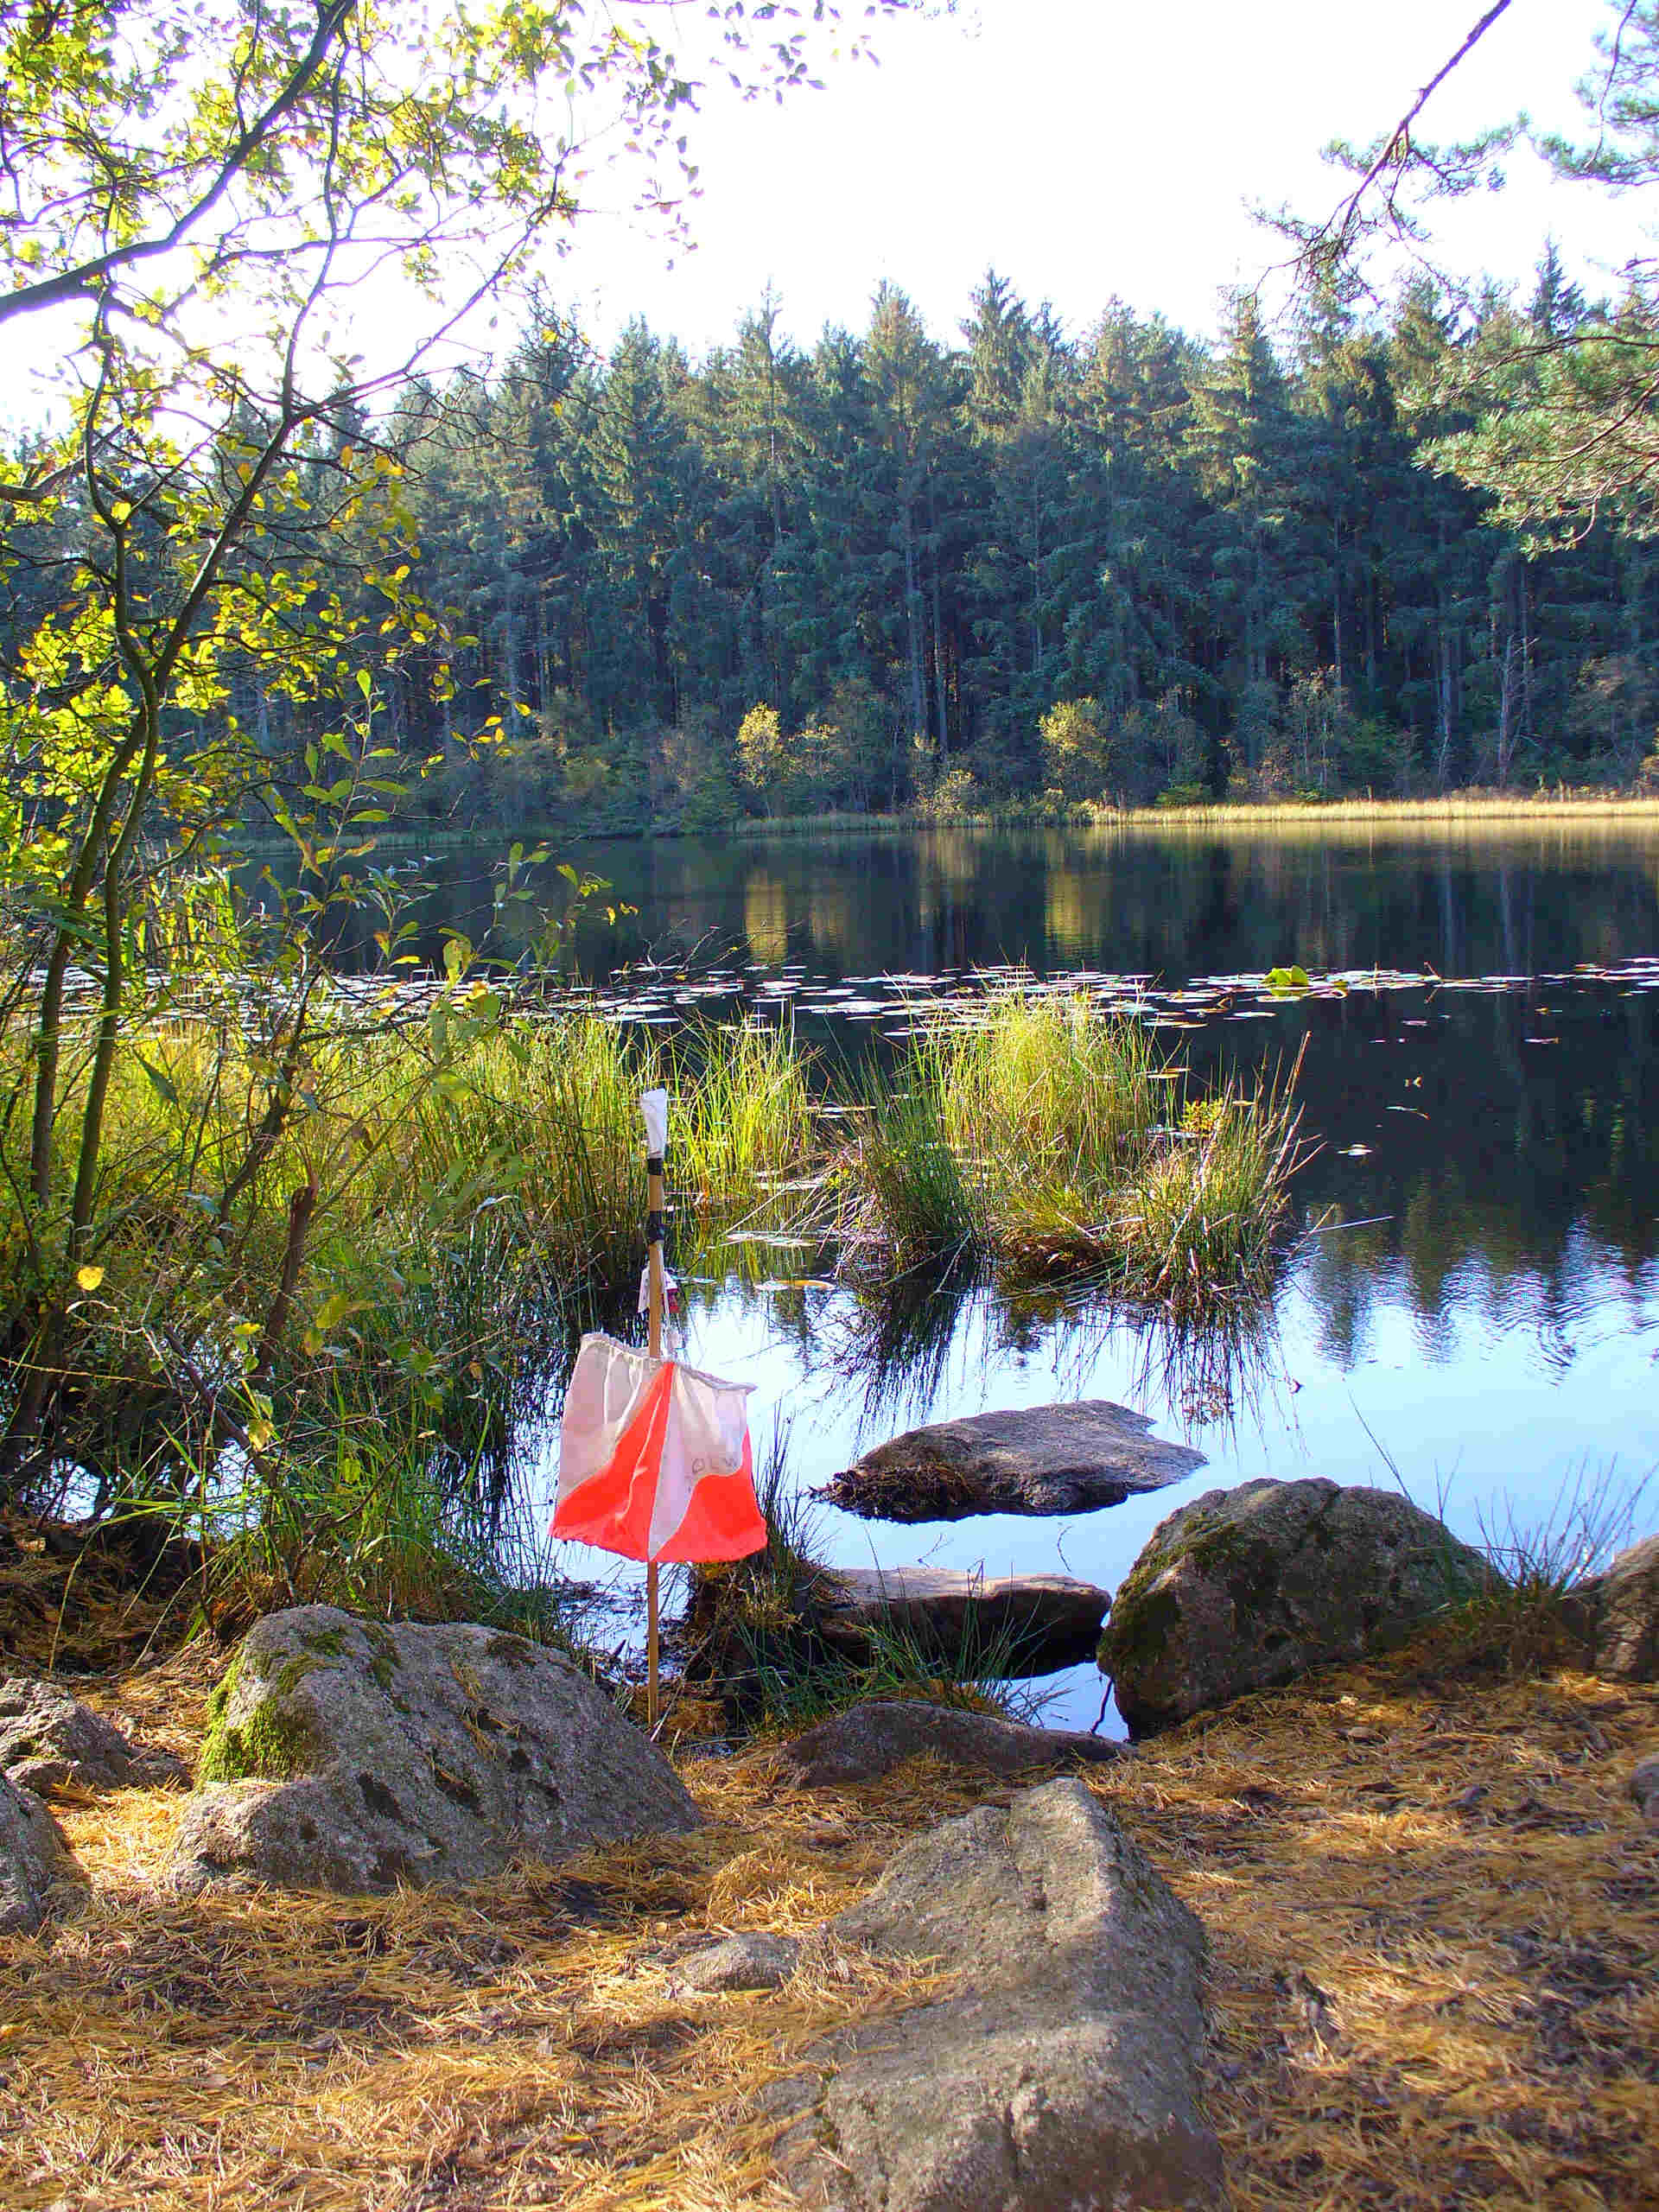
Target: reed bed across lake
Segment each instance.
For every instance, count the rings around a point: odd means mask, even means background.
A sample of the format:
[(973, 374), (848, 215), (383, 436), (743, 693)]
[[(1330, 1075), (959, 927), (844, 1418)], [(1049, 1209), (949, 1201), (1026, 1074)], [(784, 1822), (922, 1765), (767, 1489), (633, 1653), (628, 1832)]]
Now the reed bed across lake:
[(1532, 829), (1605, 830), (1624, 828), (1638, 836), (1659, 831), (1659, 794), (1574, 790), (1529, 793), (1472, 791), (1413, 798), (1346, 797), (1318, 800), (1205, 800), (1173, 805), (1116, 806), (1095, 802), (1062, 809), (1016, 804), (960, 812), (871, 814), (844, 810), (817, 815), (745, 819), (733, 825), (732, 835), (741, 840), (829, 836), (912, 836), (941, 830), (1054, 831), (1071, 836), (1257, 833), (1344, 841), (1357, 830), (1403, 838), (1515, 831)]

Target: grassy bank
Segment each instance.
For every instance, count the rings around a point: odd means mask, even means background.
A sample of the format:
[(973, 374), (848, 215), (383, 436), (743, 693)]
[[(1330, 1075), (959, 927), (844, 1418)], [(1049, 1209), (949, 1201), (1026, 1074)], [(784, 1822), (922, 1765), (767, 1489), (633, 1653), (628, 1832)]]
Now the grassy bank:
[[(761, 2097), (813, 2038), (917, 1999), (915, 1977), (806, 1974), (770, 1995), (687, 1996), (671, 1980), (680, 1953), (728, 1929), (800, 1933), (867, 1892), (902, 1842), (1013, 1786), (920, 1762), (868, 1787), (793, 1793), (762, 1751), (683, 1768), (709, 1824), (694, 1835), (612, 1849), (449, 1896), (174, 1897), (156, 1886), (181, 1800), (167, 1790), (127, 1790), (57, 1808), (93, 1886), (86, 1909), (45, 1939), (0, 1938), (7, 2062), (0, 2075), (0, 2197), (20, 2207), (194, 2212), (204, 2192), (236, 2212), (556, 2202), (567, 2212), (783, 2212)], [(1659, 2044), (1659, 1843), (1626, 1794), (1630, 1766), (1659, 1748), (1659, 1691), (1597, 1682), (1549, 1658), (1523, 1675), (1444, 1632), (1384, 1662), (1332, 1672), (1199, 1719), (1086, 1777), (1206, 1926), (1211, 1953), (1205, 2100), (1240, 2212), (1431, 2212), (1475, 2202), (1498, 2212), (1650, 2206), (1659, 2101), (1651, 2058)], [(94, 1700), (188, 1758), (194, 1754), (213, 1667), (195, 1653), (103, 1685)]]
[[(642, 1255), (639, 1089), (665, 1080), (679, 1097), (676, 1179), (690, 1249), (704, 1226), (755, 1204), (765, 1179), (782, 1180), (809, 1137), (805, 1065), (774, 1029), (688, 1032), (671, 1046), (638, 1045), (589, 1016), (485, 1023), (444, 1002), (366, 1018), (354, 1004), (319, 1015), (302, 1054), (275, 1067), (239, 1006), (151, 1026), (117, 1053), (93, 1217), (66, 1301), (44, 1299), (69, 1192), (0, 1234), (0, 1416), (15, 1406), (32, 1368), (52, 1363), (49, 1418), (19, 1493), (34, 1510), (118, 1522), (149, 1554), (156, 1522), (209, 1548), (213, 1600), (239, 1611), (302, 1599), (427, 1618), (520, 1603), (517, 1584), (536, 1580), (536, 1537), (504, 1524), (518, 1470), (539, 1443), (550, 1402), (582, 1327), (627, 1325)], [(0, 1136), (0, 1168), (21, 1188), (28, 1169), (15, 1116)], [(73, 1114), (61, 1126), (59, 1160), (74, 1160)], [(15, 1053), (0, 1082), (20, 1090), (28, 1071)]]

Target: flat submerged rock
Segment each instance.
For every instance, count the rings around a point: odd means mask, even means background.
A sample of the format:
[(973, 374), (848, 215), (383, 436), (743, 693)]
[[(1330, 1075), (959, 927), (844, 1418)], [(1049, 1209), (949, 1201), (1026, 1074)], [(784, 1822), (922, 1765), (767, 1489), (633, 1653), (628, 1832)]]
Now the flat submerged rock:
[(820, 1493), (829, 1503), (861, 1516), (904, 1522), (958, 1519), (985, 1513), (1064, 1515), (1097, 1510), (1168, 1485), (1205, 1465), (1196, 1449), (1154, 1436), (1150, 1418), (1109, 1401), (1091, 1400), (998, 1411), (919, 1427), (884, 1443), (831, 1478)]
[(998, 1674), (1039, 1675), (1084, 1662), (1093, 1656), (1110, 1601), (1109, 1591), (1077, 1578), (1051, 1573), (1000, 1577), (919, 1567), (837, 1569), (825, 1578), (822, 1630), (828, 1639), (852, 1649), (866, 1649), (873, 1629), (901, 1635), (952, 1665), (971, 1664), (995, 1653)]

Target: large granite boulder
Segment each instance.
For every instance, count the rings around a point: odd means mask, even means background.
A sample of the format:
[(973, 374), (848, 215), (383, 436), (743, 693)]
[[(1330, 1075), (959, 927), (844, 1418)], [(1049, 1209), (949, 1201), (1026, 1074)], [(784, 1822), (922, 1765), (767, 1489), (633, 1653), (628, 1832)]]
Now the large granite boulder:
[(118, 1729), (54, 1683), (13, 1676), (0, 1682), (0, 1770), (19, 1787), (41, 1793), (69, 1786), (88, 1789), (122, 1786), (137, 1778), (133, 1747)]
[(1075, 1759), (1098, 1764), (1125, 1755), (1125, 1745), (1090, 1734), (1032, 1726), (989, 1713), (909, 1700), (869, 1700), (833, 1716), (785, 1744), (777, 1755), (779, 1777), (794, 1789), (842, 1787), (877, 1779), (910, 1758), (927, 1754), (955, 1766), (1010, 1774)]
[(553, 1861), (586, 1847), (652, 1832), (690, 1830), (702, 1817), (666, 1760), (579, 1669), (562, 1656), (480, 1625), (385, 1626), (321, 1605), (272, 1614), (255, 1624), (210, 1707), (210, 1727), (173, 1854), (171, 1880), (188, 1890), (225, 1878), (350, 1892), (390, 1889), (398, 1882), (449, 1886), (487, 1877), (523, 1858)]
[(1287, 1483), (1261, 1479), (1206, 1493), (1160, 1523), (1116, 1596), (1099, 1649), (1099, 1665), (1113, 1678), (1119, 1709), (1133, 1736), (1145, 1736), (1247, 1692), (1289, 1681), (1316, 1664), (1357, 1656), (1395, 1641), (1430, 1615), (1497, 1586), (1500, 1579), (1482, 1555), (1454, 1539), (1442, 1523), (1395, 1493), (1312, 1478)]
[(1659, 1681), (1659, 1537), (1658, 1534), (1622, 1552), (1594, 1585), (1594, 1669), (1603, 1677), (1639, 1682)]
[(1149, 1418), (1108, 1401), (1086, 1401), (995, 1412), (920, 1427), (883, 1444), (830, 1479), (822, 1493), (830, 1503), (866, 1517), (906, 1522), (960, 1518), (989, 1512), (1058, 1516), (1093, 1510), (1179, 1480), (1205, 1463), (1198, 1451), (1151, 1436)]
[(919, 1567), (837, 1569), (823, 1575), (817, 1589), (821, 1632), (829, 1641), (858, 1655), (868, 1649), (872, 1628), (901, 1635), (954, 1668), (995, 1654), (1001, 1675), (1035, 1675), (1084, 1661), (1093, 1653), (1110, 1602), (1110, 1592), (1076, 1578), (1054, 1573), (1000, 1577)]
[(868, 1897), (827, 1924), (830, 1939), (893, 1961), (924, 1961), (950, 1978), (945, 1987), (809, 2050), (804, 2071), (779, 2087), (771, 2104), (794, 2115), (775, 2152), (783, 2178), (804, 2202), (838, 2212), (1104, 2212), (1104, 2207), (1208, 2207), (1223, 2202), (1220, 2151), (1198, 2108), (1204, 1933), (1107, 1810), (1078, 1780), (1059, 1780), (944, 1825), (903, 1848)]
[(81, 1885), (80, 1872), (53, 1817), (39, 1796), (0, 1776), (0, 1934), (35, 1933), (54, 1907)]

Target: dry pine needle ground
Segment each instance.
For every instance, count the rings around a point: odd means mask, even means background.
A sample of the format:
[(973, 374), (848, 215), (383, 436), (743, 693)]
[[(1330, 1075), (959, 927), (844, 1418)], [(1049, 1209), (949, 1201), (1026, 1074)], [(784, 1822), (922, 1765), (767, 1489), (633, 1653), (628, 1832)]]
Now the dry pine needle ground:
[[(152, 1885), (178, 1812), (176, 1795), (133, 1790), (57, 1808), (93, 1886), (86, 1907), (41, 1940), (0, 1940), (0, 2203), (25, 2208), (401, 2212), (527, 2205), (696, 2211), (780, 2203), (753, 2098), (811, 2036), (914, 1994), (827, 1952), (775, 1996), (685, 1997), (673, 1985), (675, 1957), (719, 1929), (805, 1929), (868, 1887), (905, 1836), (1006, 1792), (918, 1764), (880, 1787), (808, 1796), (779, 1792), (763, 1754), (685, 1768), (712, 1824), (696, 1836), (610, 1851), (454, 1897), (171, 1899)], [(1659, 1841), (1626, 1794), (1630, 1765), (1659, 1748), (1659, 1695), (1557, 1670), (1516, 1680), (1420, 1649), (1391, 1662), (1325, 1676), (1189, 1726), (1091, 1779), (1205, 1921), (1212, 1945), (1208, 2098), (1237, 2207), (1659, 2207)], [(107, 1684), (97, 1700), (159, 1743), (192, 1751), (211, 1668), (193, 1654)]]

